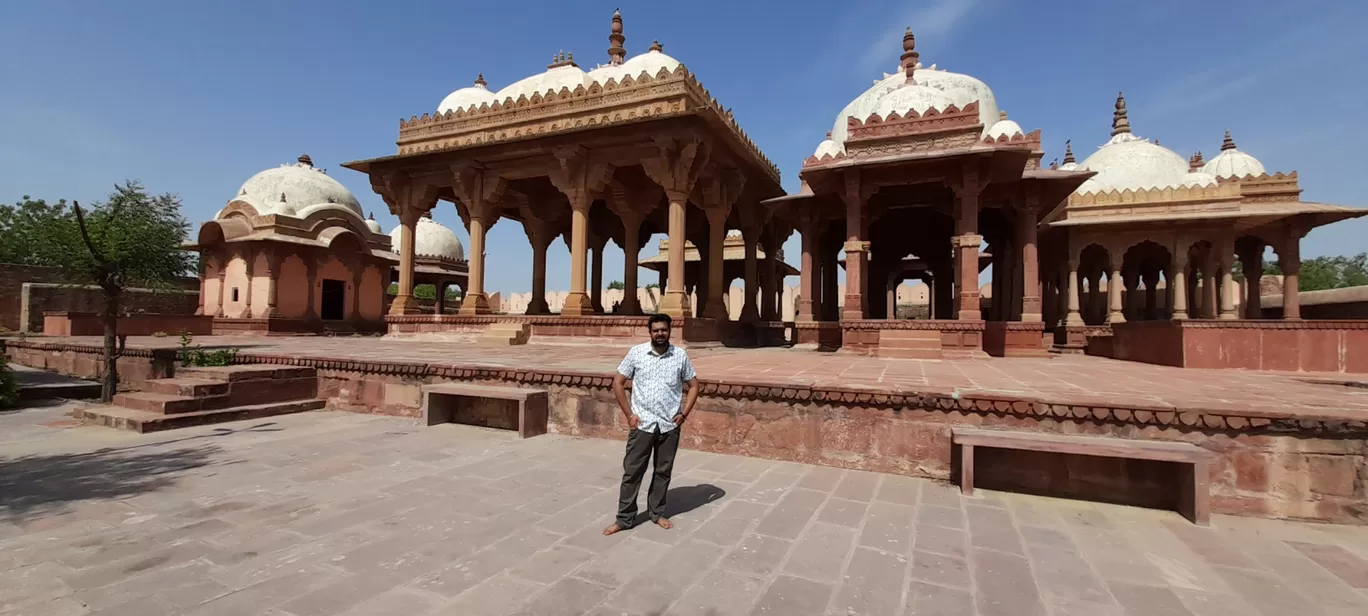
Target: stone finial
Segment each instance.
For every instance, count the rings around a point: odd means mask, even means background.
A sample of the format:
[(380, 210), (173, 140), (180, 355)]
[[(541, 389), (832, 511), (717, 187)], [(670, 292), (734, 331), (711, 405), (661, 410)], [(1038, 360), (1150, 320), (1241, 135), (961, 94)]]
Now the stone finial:
[(1000, 110), (999, 115), (999, 120), (1001, 121), (1006, 120), (1008, 119), (1008, 115), (1006, 111), (1004, 110)]
[[(297, 162), (303, 164), (312, 168), (313, 164), (311, 158), (308, 154), (303, 154), (298, 157)], [(1228, 138), (1228, 132), (1227, 135)]]
[(623, 21), (619, 10), (615, 9), (611, 22), (609, 39), (610, 45), (607, 51), (610, 57), (610, 65), (621, 65), (625, 60), (625, 37), (623, 33)]
[(832, 135), (831, 131), (827, 131), (826, 134), (826, 140), (831, 140), (832, 136)]
[(1121, 134), (1127, 134), (1131, 133), (1131, 129), (1127, 114), (1126, 105), (1123, 92), (1118, 92), (1118, 96), (1115, 105), (1112, 135), (1114, 137)]
[(369, 211), (368, 214), (367, 220), (375, 220), (373, 215), (373, 211)]
[(1049, 166), (1050, 170), (1057, 170), (1059, 167), (1059, 162), (1057, 158), (1052, 160)]
[(1190, 172), (1200, 170), (1204, 163), (1202, 152), (1197, 151), (1190, 157), (1189, 164)]
[(483, 88), (487, 87), (487, 83), (483, 76), (482, 72), (477, 74), (477, 77), (473, 85)]
[(1223, 141), (1222, 145), (1220, 149), (1224, 152), (1224, 151), (1236, 149), (1236, 146), (1232, 138), (1230, 130), (1227, 129), (1225, 132)]
[(286, 195), (283, 191), (280, 197), (280, 202), (283, 203), (287, 202)]
[(1066, 150), (1065, 155), (1063, 161), (1064, 164), (1077, 164), (1071, 147), (1071, 140), (1066, 140)]
[(651, 46), (649, 47), (648, 51), (663, 52), (663, 46), (658, 40), (654, 40)]
[(906, 29), (903, 38), (903, 52), (900, 57), (900, 65), (910, 81), (919, 59), (919, 54), (915, 49), (915, 38), (909, 26)]

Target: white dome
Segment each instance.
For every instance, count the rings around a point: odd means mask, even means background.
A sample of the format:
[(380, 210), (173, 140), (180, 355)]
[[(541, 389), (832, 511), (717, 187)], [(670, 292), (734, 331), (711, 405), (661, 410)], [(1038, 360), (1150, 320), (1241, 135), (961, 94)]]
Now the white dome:
[(1075, 190), (1075, 194), (1099, 193), (1106, 192), (1108, 189), (1094, 178), (1088, 178)]
[[(831, 131), (831, 140), (842, 147), (848, 135), (848, 117), (864, 121), (873, 113), (888, 114), (881, 109), (895, 110), (901, 113), (914, 109), (920, 113), (926, 110), (917, 105), (934, 105), (939, 111), (952, 104), (961, 109), (973, 102), (978, 102), (979, 121), (983, 124), (985, 137), (990, 127), (999, 122), (999, 110), (993, 93), (984, 82), (969, 76), (938, 69), (934, 66), (927, 68), (919, 66), (914, 70), (913, 84), (907, 84), (905, 72), (901, 68), (879, 80), (870, 88), (850, 102), (838, 115)], [(914, 91), (902, 92), (910, 88)], [(905, 105), (904, 109), (895, 109)]]
[(1070, 162), (1062, 164), (1058, 168), (1058, 170), (1063, 171), (1074, 171), (1078, 169), (1079, 165), (1075, 162)]
[[(430, 218), (424, 216), (417, 222), (415, 242), (415, 255), (444, 258), (460, 261), (464, 260), (464, 248), (454, 232)], [(399, 254), (402, 250), (403, 225), (395, 227), (390, 233), (392, 250)]]
[(491, 104), (501, 99), (487, 89), (481, 75), (476, 81), (475, 85), (458, 89), (452, 92), (442, 100), (437, 109), (438, 114), (473, 107), (477, 108), (482, 104)]
[(559, 92), (563, 87), (572, 91), (586, 83), (586, 73), (574, 65), (565, 64), (525, 78), (513, 83), (498, 91), (495, 95), (496, 99), (501, 101), (510, 98), (516, 101), (521, 95), (531, 98), (534, 93), (539, 93), (545, 96), (548, 91)]
[[(911, 84), (906, 84), (889, 92), (880, 98), (873, 112), (885, 118), (896, 112), (901, 115), (906, 115), (910, 112), (921, 114), (931, 109), (943, 110), (955, 103), (951, 98), (938, 89)], [(862, 121), (867, 118), (856, 118)]]
[(1224, 150), (1217, 156), (1209, 161), (1202, 167), (1202, 171), (1216, 177), (1228, 178), (1232, 177), (1239, 178), (1247, 176), (1257, 176), (1266, 173), (1265, 168), (1259, 160), (1249, 154), (1232, 147)]
[(620, 82), (625, 77), (630, 75), (634, 80), (644, 72), (654, 78), (662, 68), (670, 72), (675, 70), (682, 64), (678, 60), (660, 51), (652, 49), (646, 53), (640, 54), (629, 59), (620, 65), (605, 65), (588, 72), (585, 81), (586, 85), (595, 81), (601, 84), (606, 83), (610, 78)]
[(1183, 186), (1188, 187), (1209, 187), (1218, 185), (1217, 178), (1212, 174), (1201, 171), (1191, 171), (1187, 173), (1183, 182)]
[(1008, 119), (1002, 119), (991, 125), (985, 135), (988, 138), (995, 140), (1002, 136), (1010, 138), (1014, 136), (1024, 136), (1024, 132), (1016, 122)]
[(830, 138), (821, 142), (814, 153), (814, 157), (819, 159), (827, 155), (834, 157), (844, 154), (844, 149), (842, 145), (837, 143)]
[(372, 218), (368, 218), (365, 222), (368, 229), (373, 233), (378, 235), (383, 234), (383, 230), (379, 223)]
[(249, 178), (229, 201), (242, 201), (248, 203), (261, 215), (307, 216), (309, 211), (334, 208), (310, 208), (314, 206), (333, 204), (339, 212), (349, 212), (359, 219), (363, 218), (361, 207), (355, 196), (340, 183), (320, 170), (315, 169), (307, 156), (301, 156), (298, 163), (265, 170)]
[[(1182, 186), (1187, 178), (1189, 167), (1187, 160), (1170, 150), (1128, 133), (1122, 133), (1115, 136), (1079, 165), (1080, 169), (1093, 171), (1098, 173), (1093, 179), (1106, 190), (1134, 190)], [(1076, 192), (1085, 192), (1081, 186)]]

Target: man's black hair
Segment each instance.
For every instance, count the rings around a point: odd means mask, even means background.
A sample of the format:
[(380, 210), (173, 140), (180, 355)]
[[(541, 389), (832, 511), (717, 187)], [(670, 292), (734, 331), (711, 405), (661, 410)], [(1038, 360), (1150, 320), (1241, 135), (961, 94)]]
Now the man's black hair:
[(655, 323), (665, 323), (669, 328), (672, 324), (672, 318), (667, 314), (660, 313), (651, 315), (648, 319), (648, 331)]

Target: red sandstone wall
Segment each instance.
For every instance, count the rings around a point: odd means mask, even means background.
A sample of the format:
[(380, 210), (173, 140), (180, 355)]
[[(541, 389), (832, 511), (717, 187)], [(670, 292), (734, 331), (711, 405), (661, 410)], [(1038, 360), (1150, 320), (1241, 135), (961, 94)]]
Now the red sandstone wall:
[(1128, 323), (1114, 327), (1109, 356), (1118, 359), (1192, 368), (1322, 372), (1368, 373), (1368, 321), (1344, 321), (1284, 322), (1280, 321), (1190, 322), (1153, 321)]
[[(117, 323), (118, 333), (125, 336), (150, 336), (158, 334), (176, 335), (184, 331), (196, 335), (212, 335), (213, 317), (207, 316), (164, 314), (135, 314), (119, 318)], [(94, 336), (103, 335), (103, 318), (98, 314), (57, 312), (45, 314), (44, 319), (43, 332), (50, 336)]]
[[(43, 313), (57, 311), (96, 312), (103, 307), (103, 294), (97, 289), (84, 287), (48, 286), (41, 285), (60, 285), (68, 283), (55, 268), (7, 264), (0, 264), (0, 328), (16, 331), (23, 330), (21, 316), (24, 311), (22, 295), (24, 283), (39, 283), (29, 287), (28, 332), (43, 332)], [(126, 312), (135, 313), (140, 312), (191, 315), (198, 309), (198, 279), (186, 278), (177, 285), (184, 290), (194, 292), (155, 293), (131, 291), (124, 298), (123, 307)]]

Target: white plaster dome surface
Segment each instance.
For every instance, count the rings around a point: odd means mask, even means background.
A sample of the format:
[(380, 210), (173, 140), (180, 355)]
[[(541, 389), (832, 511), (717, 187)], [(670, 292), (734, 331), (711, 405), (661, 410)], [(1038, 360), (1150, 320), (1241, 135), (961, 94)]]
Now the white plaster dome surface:
[(586, 73), (574, 65), (567, 64), (548, 69), (543, 72), (524, 78), (501, 89), (496, 94), (496, 99), (502, 101), (510, 97), (516, 101), (521, 95), (530, 98), (535, 92), (544, 95), (549, 91), (558, 92), (564, 87), (572, 91), (586, 83)]
[[(457, 261), (465, 260), (463, 246), (455, 234), (448, 228), (427, 217), (421, 217), (417, 223), (415, 238), (415, 255), (450, 259)], [(391, 242), (395, 253), (402, 252), (404, 230), (402, 225), (396, 227), (390, 232)]]
[(987, 137), (995, 140), (1001, 136), (1005, 136), (1009, 138), (1020, 135), (1024, 136), (1024, 133), (1020, 126), (1014, 121), (1009, 119), (1002, 119), (991, 125), (985, 135)]
[[(985, 136), (991, 127), (999, 122), (999, 109), (994, 95), (989, 87), (982, 81), (970, 76), (938, 69), (933, 66), (928, 68), (917, 66), (913, 73), (913, 84), (907, 84), (906, 73), (902, 69), (886, 76), (846, 105), (838, 115), (832, 129), (832, 140), (844, 152), (844, 143), (848, 135), (847, 125), (849, 117), (864, 121), (873, 113), (887, 114), (880, 110), (901, 106), (900, 98), (907, 97), (911, 103), (916, 100), (935, 101), (934, 105), (939, 111), (952, 104), (961, 109), (971, 103), (978, 102), (979, 121), (983, 124)], [(893, 109), (904, 114), (911, 109), (921, 113), (927, 108), (917, 108), (913, 105), (903, 109)], [(909, 87), (919, 88), (919, 92), (899, 92)], [(936, 90), (941, 96), (930, 93), (925, 90)], [(887, 102), (888, 97), (897, 97)]]
[(491, 104), (500, 99), (480, 83), (472, 86), (461, 88), (454, 91), (442, 100), (437, 109), (438, 113), (444, 113), (461, 109), (477, 108), (482, 104)]
[(814, 157), (819, 158), (826, 156), (830, 156), (834, 157), (839, 155), (844, 152), (843, 146), (828, 138), (821, 142), (814, 153)]
[(671, 73), (682, 64), (678, 60), (662, 52), (653, 49), (647, 52), (633, 57), (627, 60), (620, 65), (605, 65), (588, 72), (585, 81), (586, 86), (592, 82), (605, 83), (610, 79), (620, 82), (625, 76), (630, 76), (636, 79), (644, 72), (654, 78), (662, 68)]
[(366, 225), (369, 230), (373, 233), (378, 235), (383, 234), (383, 230), (380, 224), (372, 218), (368, 218), (366, 221)]
[(873, 112), (885, 118), (896, 112), (901, 115), (906, 115), (910, 112), (923, 113), (931, 109), (943, 110), (954, 104), (954, 100), (938, 89), (917, 85), (907, 84), (887, 93), (879, 99)]
[(338, 181), (307, 163), (301, 162), (262, 171), (248, 179), (230, 201), (241, 201), (249, 204), (261, 215), (280, 215), (304, 217), (311, 206), (335, 205), (340, 213), (347, 212), (359, 219), (363, 218), (361, 207), (356, 197)]
[(1078, 168), (1098, 173), (1092, 180), (1095, 184), (1081, 186), (1076, 192), (1097, 192), (1097, 190), (1084, 190), (1100, 186), (1102, 190), (1134, 190), (1182, 186), (1187, 178), (1189, 167), (1187, 160), (1170, 150), (1128, 133), (1122, 133), (1114, 137), (1081, 163)]
[(1225, 149), (1217, 156), (1210, 160), (1202, 167), (1202, 171), (1216, 177), (1228, 178), (1232, 177), (1239, 178), (1247, 176), (1256, 176), (1267, 173), (1262, 163), (1253, 156), (1236, 148)]
[(1211, 174), (1203, 171), (1191, 171), (1184, 177), (1183, 186), (1188, 187), (1212, 187), (1218, 184), (1217, 178)]

